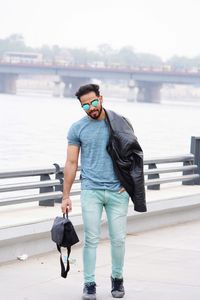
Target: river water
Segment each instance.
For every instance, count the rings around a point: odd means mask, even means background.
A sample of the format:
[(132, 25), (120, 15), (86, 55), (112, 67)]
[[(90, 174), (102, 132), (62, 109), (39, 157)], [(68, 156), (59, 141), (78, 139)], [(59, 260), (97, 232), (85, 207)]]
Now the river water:
[[(0, 170), (17, 168), (38, 167), (48, 166), (56, 163), (64, 164), (66, 157), (66, 149), (67, 143), (66, 136), (70, 125), (85, 114), (82, 110), (78, 100), (67, 98), (54, 98), (50, 96), (32, 94), (6, 95), (0, 94)], [(194, 103), (189, 102), (185, 103), (164, 101), (160, 104), (142, 103), (132, 103), (122, 99), (118, 99), (104, 98), (104, 108), (112, 109), (121, 114), (129, 118), (135, 130), (136, 135), (143, 149), (145, 158), (149, 158), (159, 156), (182, 154), (186, 154), (190, 152), (190, 140), (192, 135), (200, 136), (200, 102)]]

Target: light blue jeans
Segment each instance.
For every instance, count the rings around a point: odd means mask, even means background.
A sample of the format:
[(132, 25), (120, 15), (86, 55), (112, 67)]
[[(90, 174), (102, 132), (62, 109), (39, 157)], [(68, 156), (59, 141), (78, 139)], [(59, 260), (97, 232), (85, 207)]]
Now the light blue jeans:
[(81, 201), (82, 213), (84, 228), (84, 239), (83, 256), (84, 278), (84, 283), (95, 281), (96, 252), (96, 251), (100, 236), (100, 229), (102, 212), (104, 206), (106, 212), (108, 224), (110, 241), (111, 243), (112, 272), (112, 278), (123, 278), (123, 271), (125, 248), (126, 227), (129, 196), (126, 191), (121, 193), (107, 190), (81, 190)]

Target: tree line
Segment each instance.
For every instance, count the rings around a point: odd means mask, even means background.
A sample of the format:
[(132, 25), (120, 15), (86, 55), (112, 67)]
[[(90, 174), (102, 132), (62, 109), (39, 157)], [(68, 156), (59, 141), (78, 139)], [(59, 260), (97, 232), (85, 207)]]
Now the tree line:
[(13, 34), (3, 39), (0, 39), (0, 58), (2, 58), (5, 53), (10, 51), (19, 52), (35, 52), (43, 54), (43, 60), (54, 62), (66, 62), (72, 64), (82, 65), (101, 66), (129, 67), (154, 68), (162, 68), (163, 66), (167, 66), (176, 69), (200, 69), (200, 55), (192, 58), (190, 58), (183, 56), (174, 56), (164, 62), (159, 56), (153, 54), (145, 53), (141, 53), (135, 52), (133, 47), (129, 46), (125, 46), (118, 49), (114, 49), (108, 44), (102, 44), (98, 46), (97, 50), (89, 50), (85, 48), (75, 48), (61, 47), (58, 45), (48, 46), (50, 45), (44, 45), (38, 48), (34, 48), (26, 45), (25, 41), (22, 35), (18, 34)]

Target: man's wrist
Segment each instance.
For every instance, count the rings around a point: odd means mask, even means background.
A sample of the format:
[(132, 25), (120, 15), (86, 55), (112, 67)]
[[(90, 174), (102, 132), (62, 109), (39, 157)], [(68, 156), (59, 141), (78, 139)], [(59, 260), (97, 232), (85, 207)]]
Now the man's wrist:
[(62, 199), (65, 200), (63, 199), (68, 199), (70, 196), (68, 193), (67, 195), (63, 195)]

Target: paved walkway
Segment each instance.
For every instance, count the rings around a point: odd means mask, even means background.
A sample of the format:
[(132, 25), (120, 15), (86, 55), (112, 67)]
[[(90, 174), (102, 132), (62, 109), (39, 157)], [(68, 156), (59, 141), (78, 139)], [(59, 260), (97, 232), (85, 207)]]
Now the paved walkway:
[[(196, 221), (147, 232), (127, 236), (125, 266), (125, 270), (124, 274), (126, 294), (124, 299), (135, 300), (200, 300), (200, 221)], [(16, 261), (12, 263), (8, 263), (0, 266), (0, 299), (5, 300), (76, 300), (81, 299), (82, 291), (82, 270), (81, 247), (74, 247), (71, 256), (72, 261), (71, 270), (67, 279), (64, 279), (59, 276), (59, 256), (57, 251), (49, 253), (44, 256), (40, 256), (29, 258), (25, 261)], [(110, 254), (109, 243), (106, 239), (99, 244), (96, 274), (98, 300), (103, 300), (112, 299), (110, 292)]]

